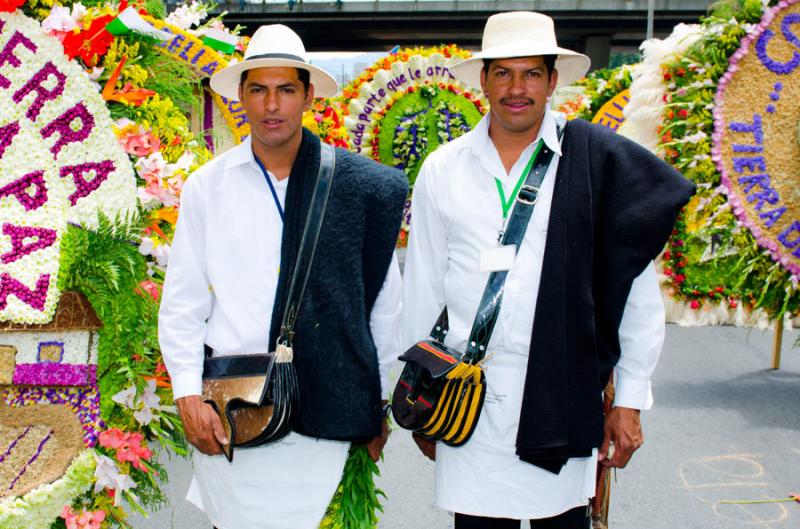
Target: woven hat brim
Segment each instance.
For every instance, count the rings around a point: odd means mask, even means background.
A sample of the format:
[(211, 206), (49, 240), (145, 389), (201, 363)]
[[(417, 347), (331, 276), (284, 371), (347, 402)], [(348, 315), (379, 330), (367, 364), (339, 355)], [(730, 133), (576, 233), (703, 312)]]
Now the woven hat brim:
[(497, 52), (477, 53), (470, 58), (450, 67), (450, 71), (457, 79), (470, 86), (480, 89), (480, 73), (483, 67), (483, 59), (500, 59), (547, 55), (557, 55), (555, 68), (558, 72), (558, 86), (568, 86), (584, 77), (589, 70), (591, 62), (588, 56), (562, 48), (555, 48), (544, 52), (538, 49), (536, 53), (526, 52)]
[(338, 83), (330, 74), (320, 68), (301, 61), (279, 58), (263, 58), (246, 60), (226, 67), (213, 75), (210, 81), (211, 88), (220, 95), (230, 100), (239, 100), (238, 90), (242, 72), (252, 69), (270, 67), (294, 67), (307, 70), (310, 74), (310, 82), (314, 87), (315, 97), (334, 97), (338, 91)]

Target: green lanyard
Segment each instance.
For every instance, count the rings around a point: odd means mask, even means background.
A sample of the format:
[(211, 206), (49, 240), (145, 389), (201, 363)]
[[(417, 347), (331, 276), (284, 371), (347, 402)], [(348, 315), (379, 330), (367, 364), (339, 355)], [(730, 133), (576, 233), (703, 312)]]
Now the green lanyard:
[(495, 177), (495, 179), (501, 202), (501, 206), (503, 211), (503, 219), (507, 219), (508, 214), (512, 207), (515, 199), (518, 194), (540, 151), (543, 143), (544, 142), (540, 139), (535, 148), (534, 152), (526, 166), (522, 172), (518, 181), (511, 195), (507, 201), (506, 198), (501, 180)]

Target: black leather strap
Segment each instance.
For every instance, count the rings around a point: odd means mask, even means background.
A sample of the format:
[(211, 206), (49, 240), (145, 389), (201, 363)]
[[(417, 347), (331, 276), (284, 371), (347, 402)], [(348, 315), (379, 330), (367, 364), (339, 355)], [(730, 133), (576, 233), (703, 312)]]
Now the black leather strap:
[(277, 342), (291, 347), (294, 334), (294, 327), (308, 280), (332, 184), (332, 180), (335, 168), (335, 151), (332, 146), (320, 141), (321, 148), (320, 155), (320, 163), (315, 190), (310, 205), (298, 253), (298, 257), (290, 285), (288, 297), (282, 320), (281, 330)]
[[(509, 221), (500, 244), (505, 245), (514, 245), (518, 251), (527, 229), (528, 224), (539, 196), (541, 184), (553, 159), (553, 151), (545, 145), (543, 145), (516, 198)], [(472, 328), (467, 344), (467, 348), (463, 361), (474, 364), (484, 358), (488, 344), (499, 314), (505, 282), (508, 274), (507, 270), (492, 272), (489, 276)], [(431, 337), (442, 342), (448, 331), (447, 307), (444, 307), (431, 333)], [(558, 135), (559, 141), (563, 134), (564, 126), (558, 126)]]

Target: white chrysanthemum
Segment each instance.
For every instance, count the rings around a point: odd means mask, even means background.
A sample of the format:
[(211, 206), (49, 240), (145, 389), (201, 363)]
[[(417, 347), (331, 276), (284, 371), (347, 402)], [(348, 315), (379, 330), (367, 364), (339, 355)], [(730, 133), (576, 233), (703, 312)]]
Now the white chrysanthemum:
[(643, 61), (633, 67), (631, 91), (631, 99), (624, 111), (626, 120), (617, 132), (655, 152), (659, 141), (658, 129), (661, 124), (664, 105), (663, 98), (666, 92), (661, 66), (675, 54), (683, 52), (703, 36), (703, 28), (698, 25), (679, 24), (674, 29), (672, 34), (664, 40), (652, 39), (642, 43)]

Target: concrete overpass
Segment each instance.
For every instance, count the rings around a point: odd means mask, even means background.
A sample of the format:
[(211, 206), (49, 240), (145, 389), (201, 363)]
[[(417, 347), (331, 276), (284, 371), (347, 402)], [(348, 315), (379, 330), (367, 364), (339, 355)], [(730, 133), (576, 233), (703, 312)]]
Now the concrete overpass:
[[(645, 36), (648, 0), (531, 0), (527, 1), (435, 0), (408, 1), (404, 0), (348, 1), (292, 0), (288, 1), (230, 0), (219, 4), (218, 11), (228, 11), (225, 20), (228, 25), (240, 24), (246, 27), (245, 33), (250, 34), (262, 23), (282, 23), (290, 26), (301, 35), (309, 51), (365, 51), (388, 50), (397, 45), (431, 45), (453, 43), (472, 49), (479, 49), (482, 30), (487, 17), (495, 12), (517, 10), (533, 10), (547, 13), (555, 19), (560, 45), (587, 53), (596, 67), (605, 65), (611, 51), (634, 51)], [(706, 12), (709, 2), (705, 0), (655, 0), (654, 36), (665, 36), (679, 22), (695, 22)]]

